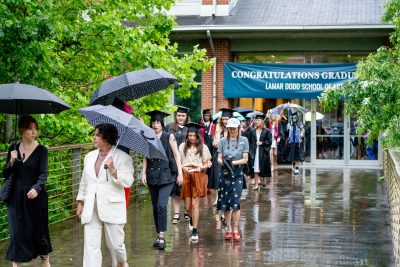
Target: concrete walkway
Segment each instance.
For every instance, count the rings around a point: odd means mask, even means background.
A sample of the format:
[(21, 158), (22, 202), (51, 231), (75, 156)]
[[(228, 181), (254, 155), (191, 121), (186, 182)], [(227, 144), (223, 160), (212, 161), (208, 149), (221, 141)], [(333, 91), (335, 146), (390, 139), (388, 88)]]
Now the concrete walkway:
[[(215, 197), (215, 192), (200, 200), (199, 242), (191, 245), (189, 238), (191, 233), (188, 228), (188, 222), (183, 219), (183, 201), (181, 209), (181, 221), (179, 225), (173, 225), (169, 222), (167, 236), (167, 247), (165, 251), (153, 250), (152, 244), (156, 237), (152, 220), (151, 200), (148, 194), (143, 194), (137, 203), (131, 204), (126, 233), (126, 242), (129, 266), (172, 266), (283, 266), (394, 266), (394, 261), (390, 229), (389, 214), (384, 186), (378, 179), (382, 174), (381, 170), (339, 169), (301, 169), (300, 175), (292, 176), (290, 169), (279, 169), (267, 186), (259, 191), (243, 190), (240, 229), (243, 241), (233, 243), (224, 241), (225, 230), (219, 221), (212, 204)], [(51, 255), (51, 263), (53, 267), (82, 266), (83, 242), (83, 228), (76, 218), (51, 226), (50, 230), (54, 251)], [(12, 264), (3, 260), (7, 247), (7, 241), (0, 243), (0, 266), (10, 266)], [(103, 247), (103, 267), (111, 266), (107, 249)], [(41, 266), (39, 259), (21, 266)], [(168, 210), (172, 217), (171, 205)]]

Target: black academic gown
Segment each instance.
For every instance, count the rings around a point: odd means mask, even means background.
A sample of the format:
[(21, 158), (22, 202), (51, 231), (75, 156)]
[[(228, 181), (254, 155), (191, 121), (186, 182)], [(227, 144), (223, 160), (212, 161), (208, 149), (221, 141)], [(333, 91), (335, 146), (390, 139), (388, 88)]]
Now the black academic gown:
[[(264, 177), (271, 177), (271, 172), (270, 155), (269, 153), (271, 148), (272, 140), (272, 134), (270, 130), (266, 128), (264, 128), (261, 133), (259, 141), (263, 143), (259, 147), (259, 161), (260, 169), (259, 176)], [(249, 151), (251, 155), (252, 161), (249, 166), (251, 171), (251, 177), (254, 177), (254, 161), (256, 152), (257, 144), (256, 145), (257, 140), (256, 129), (252, 129), (248, 136), (249, 144)]]

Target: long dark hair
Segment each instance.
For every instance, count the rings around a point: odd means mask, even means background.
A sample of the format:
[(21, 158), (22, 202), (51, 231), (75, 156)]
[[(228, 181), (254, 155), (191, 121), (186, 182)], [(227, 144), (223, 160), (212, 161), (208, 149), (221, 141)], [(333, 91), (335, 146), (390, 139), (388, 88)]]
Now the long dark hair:
[[(203, 145), (201, 136), (197, 133), (196, 134), (196, 140), (195, 145), (197, 152), (196, 150), (196, 155), (200, 154), (200, 157), (204, 156), (203, 155)], [(191, 144), (188, 137), (189, 137), (189, 132), (188, 132), (185, 139), (185, 144), (184, 151), (183, 151), (186, 157), (187, 155), (187, 151), (191, 146)]]

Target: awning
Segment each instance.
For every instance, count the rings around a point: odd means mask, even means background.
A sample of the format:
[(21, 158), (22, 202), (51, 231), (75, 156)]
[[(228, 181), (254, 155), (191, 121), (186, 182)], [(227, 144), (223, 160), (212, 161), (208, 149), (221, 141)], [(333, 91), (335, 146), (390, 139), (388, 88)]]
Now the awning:
[(354, 73), (356, 69), (356, 64), (325, 64), (321, 63), (317, 64), (260, 64), (238, 63), (226, 62), (224, 65), (224, 98), (284, 98), (315, 99), (327, 88), (334, 86), (341, 86), (345, 82), (349, 80), (355, 80)]

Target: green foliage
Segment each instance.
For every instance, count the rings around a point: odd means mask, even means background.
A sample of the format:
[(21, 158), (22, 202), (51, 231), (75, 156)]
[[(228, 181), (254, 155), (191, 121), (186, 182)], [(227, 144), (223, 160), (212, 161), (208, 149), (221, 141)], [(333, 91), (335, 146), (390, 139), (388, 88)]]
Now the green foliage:
[[(171, 44), (167, 35), (176, 25), (174, 17), (159, 11), (169, 9), (174, 0), (142, 0), (124, 1), (120, 0), (86, 1), (71, 0), (59, 1), (47, 0), (43, 1), (33, 0), (4, 0), (0, 6), (0, 83), (11, 83), (17, 79), (22, 83), (33, 84), (56, 94), (70, 105), (72, 109), (57, 115), (43, 115), (40, 121), (42, 132), (42, 143), (53, 146), (70, 143), (84, 143), (90, 141), (89, 133), (92, 129), (80, 115), (78, 108), (87, 106), (92, 93), (102, 82), (111, 76), (116, 76), (128, 71), (138, 70), (148, 66), (165, 69), (177, 77), (182, 86), (174, 94), (185, 99), (190, 96), (190, 88), (197, 88), (196, 71), (201, 70), (207, 71), (214, 62), (207, 59), (205, 50), (194, 46), (192, 54), (177, 57), (177, 44)], [(130, 103), (136, 105), (140, 114), (150, 109), (164, 107), (168, 101), (169, 89)], [(133, 27), (126, 27), (123, 22), (128, 22)], [(4, 118), (0, 116), (0, 127)]]
[(382, 144), (391, 147), (400, 145), (400, 66), (399, 62), (400, 50), (399, 36), (400, 30), (400, 18), (398, 10), (400, 9), (400, 0), (391, 0), (385, 4), (386, 12), (382, 19), (384, 23), (392, 22), (395, 30), (390, 36), (392, 47), (381, 47), (375, 53), (371, 53), (365, 61), (361, 61), (357, 66), (356, 74), (357, 80), (340, 88), (329, 88), (322, 94), (320, 104), (326, 110), (336, 109), (339, 98), (347, 98), (347, 103), (345, 109), (345, 114), (357, 115), (357, 133), (361, 134), (368, 132), (367, 144), (372, 144), (373, 140), (378, 138), (379, 134), (383, 134)]

